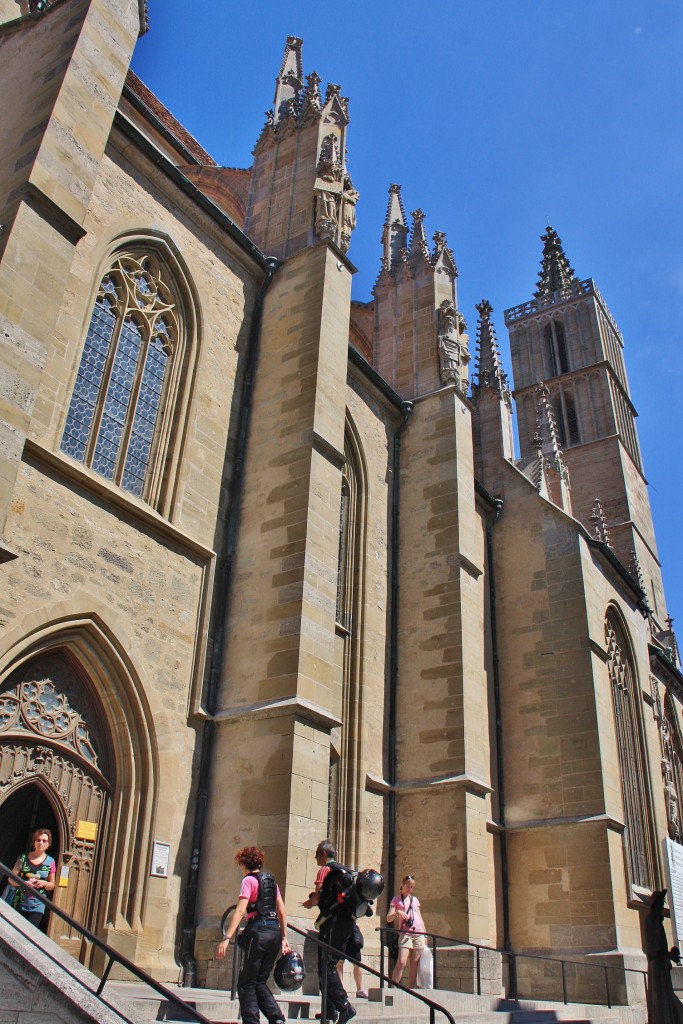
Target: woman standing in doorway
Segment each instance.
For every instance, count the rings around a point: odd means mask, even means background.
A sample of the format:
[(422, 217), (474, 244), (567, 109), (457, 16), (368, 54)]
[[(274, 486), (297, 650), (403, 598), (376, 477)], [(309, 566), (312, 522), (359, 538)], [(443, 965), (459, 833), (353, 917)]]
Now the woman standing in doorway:
[(425, 946), (425, 926), (421, 916), (419, 900), (414, 896), (415, 882), (413, 876), (407, 875), (402, 879), (400, 894), (392, 899), (387, 917), (387, 923), (398, 920), (399, 928), (398, 956), (392, 975), (392, 981), (400, 983), (405, 966), (410, 957), (408, 986), (415, 989), (417, 982), (417, 974), (421, 951)]
[[(56, 866), (54, 859), (46, 853), (52, 844), (52, 835), (49, 829), (37, 829), (32, 835), (32, 847), (29, 853), (22, 854), (15, 863), (13, 871), (37, 891), (44, 895), (54, 890)], [(45, 904), (40, 900), (8, 878), (8, 885), (17, 890), (12, 905), (36, 927), (40, 926), (45, 910)]]

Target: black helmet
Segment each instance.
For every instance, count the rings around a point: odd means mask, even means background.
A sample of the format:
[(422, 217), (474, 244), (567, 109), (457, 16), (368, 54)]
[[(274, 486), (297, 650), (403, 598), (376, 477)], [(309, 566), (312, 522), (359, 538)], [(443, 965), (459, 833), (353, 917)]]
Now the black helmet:
[(384, 879), (378, 872), (370, 868), (366, 868), (358, 873), (356, 881), (356, 887), (359, 894), (367, 901), (373, 900), (379, 897), (383, 891), (384, 887)]
[(294, 991), (301, 987), (305, 978), (305, 971), (303, 961), (300, 955), (293, 950), (279, 958), (276, 963), (274, 969), (274, 979), (278, 987), (284, 991)]

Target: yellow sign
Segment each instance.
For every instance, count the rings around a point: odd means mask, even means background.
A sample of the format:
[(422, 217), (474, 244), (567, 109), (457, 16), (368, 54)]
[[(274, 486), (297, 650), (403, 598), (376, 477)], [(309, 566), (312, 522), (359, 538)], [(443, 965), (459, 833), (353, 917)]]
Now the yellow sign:
[(58, 883), (59, 887), (68, 887), (69, 866), (66, 865), (62, 865), (60, 871), (60, 875)]
[(77, 823), (75, 838), (85, 840), (95, 841), (97, 834), (97, 824), (98, 823), (80, 820)]

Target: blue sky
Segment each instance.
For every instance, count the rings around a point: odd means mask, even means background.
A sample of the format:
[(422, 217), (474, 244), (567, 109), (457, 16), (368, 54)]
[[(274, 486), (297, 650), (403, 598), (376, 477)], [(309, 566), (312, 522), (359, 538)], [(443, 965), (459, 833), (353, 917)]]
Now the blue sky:
[[(350, 256), (358, 269), (353, 298), (368, 300), (379, 268), (380, 240), (390, 182), (402, 184), (405, 210), (424, 209), (428, 235), (444, 229), (459, 267), (459, 305), (468, 320), (474, 356), (477, 301), (490, 299), (504, 361), (510, 369), (503, 310), (533, 296), (541, 252), (540, 236), (548, 222), (556, 228), (577, 275), (594, 278), (625, 336), (625, 355), (651, 498), (670, 615), (683, 615), (683, 593), (678, 522), (682, 502), (683, 352), (683, 7), (678, 0), (457, 0), (419, 4), (402, 0), (339, 4), (317, 2), (238, 4), (222, 0), (149, 0), (151, 31), (139, 42), (132, 68), (221, 165), (247, 167), (272, 97), (287, 34), (303, 37), (304, 74), (316, 71), (350, 98), (348, 165), (361, 196)], [(683, 645), (683, 620), (675, 621)]]

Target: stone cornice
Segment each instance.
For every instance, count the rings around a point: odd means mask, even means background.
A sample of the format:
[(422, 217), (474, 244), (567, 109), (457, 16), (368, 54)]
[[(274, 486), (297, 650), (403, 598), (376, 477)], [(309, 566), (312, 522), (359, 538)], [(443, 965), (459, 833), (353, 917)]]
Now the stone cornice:
[(315, 727), (330, 731), (343, 725), (342, 720), (332, 714), (326, 709), (319, 705), (298, 696), (293, 696), (285, 698), (232, 707), (218, 712), (212, 718), (217, 723), (236, 723), (246, 720), (260, 720), (287, 717), (296, 717)]
[(512, 823), (506, 823), (505, 832), (518, 832), (544, 828), (594, 824), (603, 825), (608, 829), (620, 833), (625, 830), (625, 823), (610, 815), (602, 813), (595, 815), (584, 815), (553, 817), (541, 819), (533, 819)]
[(394, 784), (393, 786), (384, 779), (371, 773), (366, 773), (366, 790), (380, 794), (418, 792), (438, 788), (465, 788), (470, 792), (483, 797), (493, 793), (493, 788), (484, 781), (465, 773), (446, 776), (435, 776), (401, 781)]
[(338, 469), (343, 469), (348, 460), (342, 451), (338, 449), (324, 437), (313, 430), (312, 433), (312, 446), (314, 450)]

